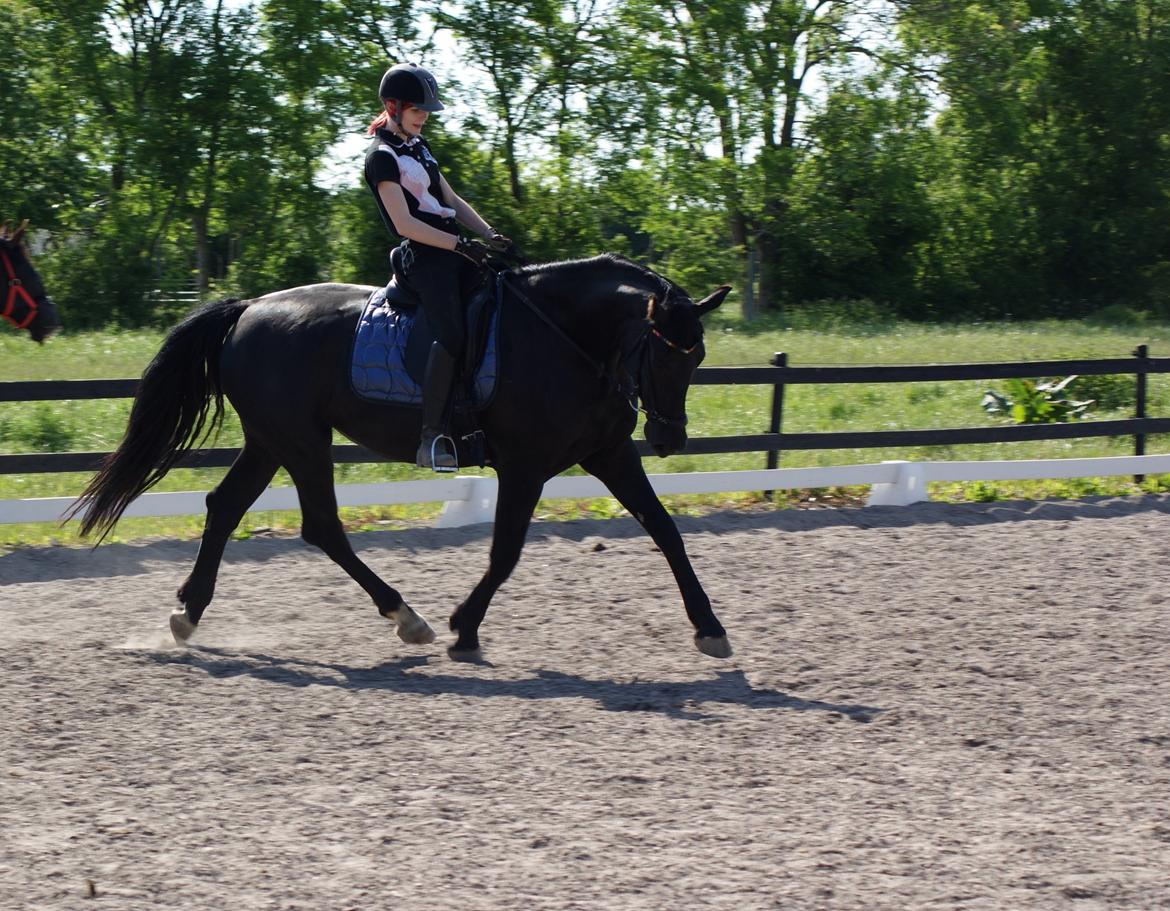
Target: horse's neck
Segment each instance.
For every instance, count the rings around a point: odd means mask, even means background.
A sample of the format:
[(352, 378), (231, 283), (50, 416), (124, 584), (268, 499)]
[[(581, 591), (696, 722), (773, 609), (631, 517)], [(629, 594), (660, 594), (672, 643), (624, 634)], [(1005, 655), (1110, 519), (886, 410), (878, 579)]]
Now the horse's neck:
[(650, 289), (641, 294), (634, 292), (646, 279), (632, 268), (627, 273), (620, 269), (598, 270), (587, 263), (570, 263), (527, 277), (528, 288), (536, 304), (578, 344), (598, 358), (609, 353), (619, 344), (628, 321), (643, 319)]

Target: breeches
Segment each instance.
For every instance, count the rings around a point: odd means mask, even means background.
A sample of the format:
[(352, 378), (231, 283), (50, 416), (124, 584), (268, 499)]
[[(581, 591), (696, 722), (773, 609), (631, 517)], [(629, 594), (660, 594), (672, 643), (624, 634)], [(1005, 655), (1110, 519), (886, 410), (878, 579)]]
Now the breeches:
[(411, 241), (410, 246), (414, 256), (407, 273), (411, 287), (418, 293), (429, 324), (438, 339), (452, 356), (461, 358), (465, 346), (466, 330), (463, 290), (474, 276), (474, 264), (458, 253)]

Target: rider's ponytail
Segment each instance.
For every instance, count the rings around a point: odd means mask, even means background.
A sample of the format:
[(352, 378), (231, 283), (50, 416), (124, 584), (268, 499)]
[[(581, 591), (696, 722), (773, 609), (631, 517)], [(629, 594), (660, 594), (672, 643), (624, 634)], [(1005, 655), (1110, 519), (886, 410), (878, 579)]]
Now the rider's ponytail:
[(386, 127), (390, 121), (390, 116), (385, 110), (375, 118), (369, 125), (367, 131), (367, 136), (373, 136), (378, 129)]
[[(367, 136), (373, 136), (378, 129), (386, 127), (390, 124), (392, 113), (397, 114), (397, 108), (400, 102), (393, 100), (387, 99), (386, 102), (391, 110), (383, 110), (370, 124), (367, 130)], [(401, 102), (403, 112), (415, 106), (409, 101)]]

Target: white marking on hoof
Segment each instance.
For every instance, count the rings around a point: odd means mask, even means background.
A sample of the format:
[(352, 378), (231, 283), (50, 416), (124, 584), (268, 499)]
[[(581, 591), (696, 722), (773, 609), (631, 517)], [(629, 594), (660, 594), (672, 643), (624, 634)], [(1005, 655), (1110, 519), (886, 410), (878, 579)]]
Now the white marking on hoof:
[(700, 652), (714, 658), (727, 658), (731, 656), (733, 652), (727, 637), (703, 637), (695, 636), (695, 642), (696, 646)]
[(410, 644), (428, 644), (434, 641), (436, 637), (434, 631), (422, 617), (406, 604), (402, 603), (399, 608), (388, 616), (396, 625), (396, 633), (403, 642)]
[(447, 650), (448, 655), (451, 660), (464, 663), (483, 664), (484, 660), (482, 649), (478, 648), (470, 650), (457, 650), (453, 647), (449, 647)]
[(171, 632), (176, 644), (181, 645), (186, 644), (197, 628), (188, 618), (185, 610), (173, 612), (169, 618), (169, 624)]

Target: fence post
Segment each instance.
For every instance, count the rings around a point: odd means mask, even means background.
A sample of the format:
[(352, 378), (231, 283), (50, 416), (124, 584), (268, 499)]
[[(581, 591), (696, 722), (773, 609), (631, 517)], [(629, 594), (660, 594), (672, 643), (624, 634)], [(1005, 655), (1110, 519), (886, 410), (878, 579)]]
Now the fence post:
[[(1136, 397), (1135, 418), (1140, 419), (1146, 418), (1148, 375), (1145, 362), (1148, 356), (1148, 345), (1142, 344), (1135, 349), (1133, 354), (1139, 361), (1136, 371)], [(1146, 434), (1138, 432), (1135, 436), (1135, 455), (1141, 456), (1145, 454), (1146, 446)], [(1140, 474), (1134, 476), (1134, 483), (1141, 484), (1146, 476)]]
[[(780, 434), (782, 423), (784, 391), (785, 387), (783, 382), (774, 383), (769, 433)], [(780, 450), (769, 450), (767, 454), (766, 469), (774, 469), (778, 467)], [(770, 364), (775, 367), (787, 367), (787, 353), (774, 353)], [(775, 491), (769, 490), (763, 492), (766, 499), (770, 499)]]

